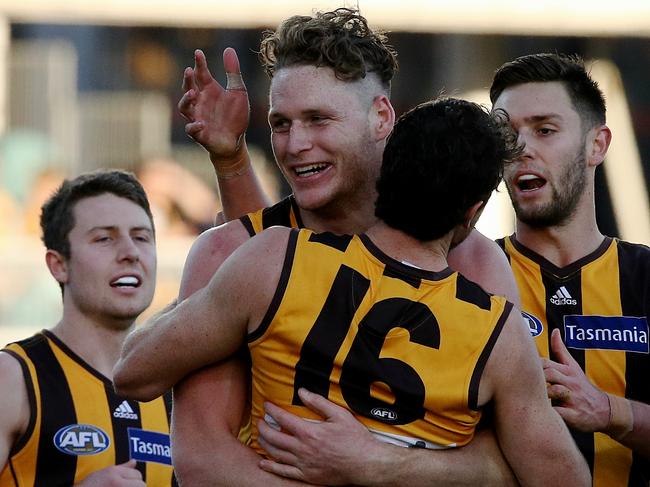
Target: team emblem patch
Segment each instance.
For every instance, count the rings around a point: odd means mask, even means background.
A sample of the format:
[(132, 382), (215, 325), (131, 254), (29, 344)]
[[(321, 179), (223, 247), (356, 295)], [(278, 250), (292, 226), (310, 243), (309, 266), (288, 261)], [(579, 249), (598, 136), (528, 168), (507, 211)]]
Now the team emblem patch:
[(58, 450), (69, 455), (91, 455), (100, 453), (106, 450), (110, 444), (110, 440), (107, 434), (101, 429), (93, 425), (83, 424), (72, 424), (59, 429), (54, 436), (54, 444)]
[(128, 428), (130, 458), (139, 461), (161, 463), (161, 464), (172, 465), (170, 441), (169, 435), (161, 433), (134, 428)]
[(538, 318), (533, 315), (526, 312), (522, 311), (522, 315), (524, 319), (528, 326), (532, 336), (535, 337), (539, 336), (543, 332), (543, 327), (542, 322)]
[(564, 319), (565, 341), (567, 347), (578, 349), (600, 349), (642, 353), (649, 354), (648, 332), (649, 330), (647, 318), (643, 317), (613, 316), (598, 316), (566, 315)]
[(371, 411), (371, 415), (377, 419), (381, 421), (388, 422), (393, 422), (397, 420), (397, 414), (393, 411), (389, 409), (385, 408), (373, 408)]

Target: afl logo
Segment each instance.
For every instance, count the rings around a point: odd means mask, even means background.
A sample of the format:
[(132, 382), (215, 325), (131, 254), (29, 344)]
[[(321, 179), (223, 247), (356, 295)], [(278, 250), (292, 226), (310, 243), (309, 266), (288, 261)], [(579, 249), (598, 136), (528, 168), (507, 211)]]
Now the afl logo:
[(371, 411), (371, 415), (376, 418), (380, 420), (387, 421), (395, 421), (397, 418), (397, 414), (393, 411), (388, 409), (382, 408), (373, 408)]
[(541, 334), (543, 330), (543, 326), (540, 320), (536, 317), (528, 313), (522, 311), (522, 315), (528, 326), (532, 336), (535, 337)]
[(54, 435), (54, 444), (59, 451), (71, 455), (93, 455), (104, 451), (109, 447), (110, 443), (108, 435), (102, 430), (96, 426), (85, 424), (73, 424), (62, 428)]

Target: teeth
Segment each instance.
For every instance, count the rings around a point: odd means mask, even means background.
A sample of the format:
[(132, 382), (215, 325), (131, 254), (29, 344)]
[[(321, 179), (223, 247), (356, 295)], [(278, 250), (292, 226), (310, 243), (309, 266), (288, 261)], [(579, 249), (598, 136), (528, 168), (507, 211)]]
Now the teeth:
[(310, 164), (312, 165), (303, 166), (299, 168), (295, 168), (295, 172), (296, 172), (298, 176), (306, 175), (307, 174), (321, 171), (327, 167), (327, 164)]
[(111, 285), (118, 286), (137, 286), (139, 283), (139, 279), (133, 276), (124, 276), (112, 282)]
[(527, 181), (537, 179), (539, 179), (539, 177), (531, 174), (526, 174), (519, 177), (519, 181)]

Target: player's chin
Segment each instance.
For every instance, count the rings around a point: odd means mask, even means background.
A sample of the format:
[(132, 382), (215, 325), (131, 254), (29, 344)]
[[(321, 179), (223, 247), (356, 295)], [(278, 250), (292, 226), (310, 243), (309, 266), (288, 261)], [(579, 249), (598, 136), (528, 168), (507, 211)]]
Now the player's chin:
[(309, 211), (317, 211), (326, 207), (332, 202), (334, 193), (333, 188), (330, 188), (329, 185), (324, 185), (319, 187), (303, 188), (297, 188), (294, 191), (294, 195), (297, 204), (301, 209)]

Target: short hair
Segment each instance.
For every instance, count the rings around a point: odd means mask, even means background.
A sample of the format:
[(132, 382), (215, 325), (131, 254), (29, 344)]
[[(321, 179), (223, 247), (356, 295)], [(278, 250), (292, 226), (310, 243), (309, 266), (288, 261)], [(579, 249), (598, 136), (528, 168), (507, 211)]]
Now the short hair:
[(501, 66), (495, 73), (490, 91), (490, 98), (493, 105), (505, 89), (521, 84), (535, 82), (561, 82), (565, 87), (575, 110), (580, 115), (584, 130), (606, 123), (606, 106), (604, 96), (597, 83), (585, 69), (584, 61), (578, 55), (571, 55), (551, 53), (538, 53), (519, 57)]
[(266, 31), (261, 42), (259, 56), (266, 72), (271, 79), (279, 69), (295, 65), (309, 65), (332, 68), (337, 78), (343, 81), (355, 81), (365, 78), (368, 72), (374, 73), (378, 76), (386, 90), (390, 90), (390, 82), (397, 69), (396, 51), (388, 44), (386, 34), (371, 30), (366, 19), (355, 9), (339, 8), (333, 11), (316, 13), (312, 16), (293, 16), (283, 21), (275, 32)]
[(378, 196), (375, 207), (375, 215), (389, 226), (402, 231), (423, 242), (440, 238), (463, 222), (466, 211), (479, 201), (486, 202), (502, 178), (504, 163), (515, 159), (519, 153), (515, 136), (505, 120), (494, 117), (483, 106), (460, 99), (441, 98), (419, 105), (399, 118), (387, 142), (377, 186)]
[(151, 222), (153, 228), (153, 218), (146, 194), (142, 186), (132, 173), (119, 170), (99, 170), (83, 174), (73, 179), (66, 179), (49, 199), (43, 205), (41, 209), (40, 224), (42, 232), (42, 239), (47, 249), (54, 250), (60, 253), (66, 259), (70, 259), (70, 243), (68, 237), (76, 222), (73, 210), (76, 203), (83, 199), (108, 193), (131, 201), (139, 206), (145, 211)]

